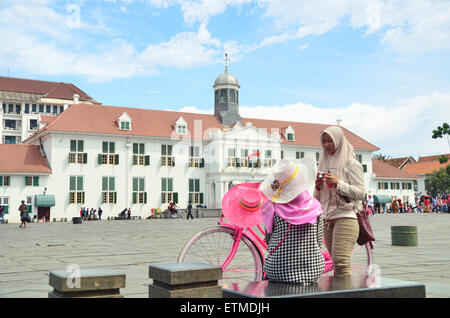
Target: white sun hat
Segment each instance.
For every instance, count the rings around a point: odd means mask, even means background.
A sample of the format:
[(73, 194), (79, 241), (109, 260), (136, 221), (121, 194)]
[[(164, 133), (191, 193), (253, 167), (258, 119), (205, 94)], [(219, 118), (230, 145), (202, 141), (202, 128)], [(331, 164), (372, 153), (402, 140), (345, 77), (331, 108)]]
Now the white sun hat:
[[(307, 189), (312, 194), (313, 192), (317, 169), (313, 160), (307, 159), (296, 160), (295, 163), (287, 159), (283, 159), (275, 164), (272, 169), (272, 173), (266, 177), (264, 181), (261, 184), (259, 189), (272, 201), (276, 203), (287, 203), (291, 201), (301, 193)], [(279, 180), (280, 187), (274, 191), (271, 186), (275, 180)]]

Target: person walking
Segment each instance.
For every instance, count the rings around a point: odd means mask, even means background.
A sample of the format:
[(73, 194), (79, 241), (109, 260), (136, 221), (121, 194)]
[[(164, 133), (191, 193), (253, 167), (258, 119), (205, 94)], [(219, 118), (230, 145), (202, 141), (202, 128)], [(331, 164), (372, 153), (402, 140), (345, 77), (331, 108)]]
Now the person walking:
[(4, 224), (5, 222), (4, 216), (5, 214), (5, 208), (2, 206), (0, 206), (0, 220), (1, 224)]
[(23, 225), (24, 228), (26, 228), (26, 224), (28, 216), (27, 213), (27, 204), (26, 206), (24, 199), (23, 201), (22, 199), (21, 204), (18, 209), (20, 213), (21, 223), (20, 227), (21, 229)]
[(356, 214), (363, 209), (362, 202), (365, 196), (364, 178), (362, 166), (356, 158), (352, 145), (347, 141), (341, 128), (337, 126), (331, 126), (322, 131), (320, 139), (323, 149), (318, 166), (319, 172), (316, 179), (314, 195), (321, 203), (325, 218), (324, 231), (325, 244), (332, 257), (335, 269), (335, 276), (346, 276), (351, 275), (350, 258), (359, 234), (359, 226)]
[(188, 214), (187, 215), (187, 220), (188, 220), (190, 216), (193, 220), (192, 209), (192, 205), (190, 200), (188, 203), (187, 210)]
[(367, 208), (368, 206), (367, 212), (371, 211), (372, 215), (376, 214), (375, 213), (374, 208), (374, 200), (371, 194), (368, 195), (367, 204)]
[(103, 212), (100, 206), (98, 209), (98, 217), (100, 221), (101, 219), (101, 217)]

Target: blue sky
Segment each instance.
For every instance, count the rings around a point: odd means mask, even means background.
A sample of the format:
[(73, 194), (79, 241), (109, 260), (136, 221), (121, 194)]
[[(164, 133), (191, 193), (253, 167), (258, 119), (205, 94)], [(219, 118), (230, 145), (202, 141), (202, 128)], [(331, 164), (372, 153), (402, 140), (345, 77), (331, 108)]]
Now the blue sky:
[(231, 61), (228, 69), (240, 82), (240, 108), (242, 116), (334, 124), (339, 117), (343, 120), (342, 125), (381, 148), (380, 152), (391, 156), (428, 155), (450, 152), (447, 139), (431, 139), (432, 130), (450, 119), (450, 1), (444, 0), (207, 0), (1, 0), (0, 8), (0, 74), (18, 77), (74, 83), (93, 97), (107, 105), (213, 113), (213, 85), (215, 78), (224, 71), (223, 55), (227, 52)]

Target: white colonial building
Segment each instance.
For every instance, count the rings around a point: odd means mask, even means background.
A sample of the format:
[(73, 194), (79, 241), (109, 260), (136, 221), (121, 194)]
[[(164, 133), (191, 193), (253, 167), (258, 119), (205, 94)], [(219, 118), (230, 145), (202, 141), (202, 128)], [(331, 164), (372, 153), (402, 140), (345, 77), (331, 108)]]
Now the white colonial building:
[[(0, 145), (0, 177), (9, 182), (0, 185), (0, 205), (9, 205), (9, 214), (6, 218), (16, 222), (20, 219), (17, 210), (21, 200), (27, 200), (31, 214), (39, 219), (48, 212), (50, 219), (71, 218), (78, 215), (81, 207), (95, 208), (102, 207), (104, 218), (115, 216), (125, 208), (131, 207), (133, 216), (148, 217), (153, 209), (173, 200), (183, 209), (190, 200), (194, 205), (201, 205), (210, 208), (220, 208), (222, 198), (232, 185), (247, 181), (262, 181), (275, 162), (283, 158), (295, 161), (306, 158), (317, 162), (322, 149), (319, 138), (321, 131), (330, 125), (243, 118), (239, 114), (239, 82), (227, 70), (215, 80), (215, 115), (84, 104), (74, 104), (45, 126), (24, 141), (25, 145)], [(342, 127), (347, 138), (354, 147), (358, 158), (364, 169), (367, 193), (382, 194), (377, 187), (380, 176), (375, 176), (372, 155), (378, 148)], [(8, 156), (7, 147), (24, 147), (20, 155), (14, 158)], [(26, 171), (20, 167), (26, 162), (36, 170)], [(33, 157), (26, 155), (32, 150)]]

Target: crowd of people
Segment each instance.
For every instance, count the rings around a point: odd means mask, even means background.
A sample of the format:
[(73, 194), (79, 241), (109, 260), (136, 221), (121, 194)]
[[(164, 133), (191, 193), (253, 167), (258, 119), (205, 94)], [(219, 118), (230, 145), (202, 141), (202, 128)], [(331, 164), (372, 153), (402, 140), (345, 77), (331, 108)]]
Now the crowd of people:
[(372, 196), (370, 193), (364, 203), (368, 214), (397, 213), (450, 213), (450, 194), (445, 193), (436, 196), (432, 196), (427, 194), (423, 196), (413, 204), (407, 201), (403, 203), (401, 198), (396, 199), (394, 198), (391, 203), (375, 204)]
[(98, 220), (101, 220), (101, 216), (102, 216), (103, 211), (100, 206), (98, 209), (99, 210), (92, 208), (90, 209), (85, 207), (81, 207), (80, 212), (80, 216), (84, 221), (89, 220), (94, 220), (98, 218)]

